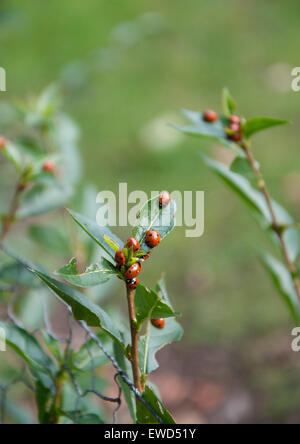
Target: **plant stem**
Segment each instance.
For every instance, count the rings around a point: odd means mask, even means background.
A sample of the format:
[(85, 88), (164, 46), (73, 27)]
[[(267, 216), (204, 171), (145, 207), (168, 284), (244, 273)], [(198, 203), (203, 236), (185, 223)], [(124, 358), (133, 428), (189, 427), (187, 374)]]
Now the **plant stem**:
[(127, 288), (127, 297), (128, 305), (129, 317), (131, 332), (131, 357), (130, 357), (132, 368), (134, 383), (136, 389), (142, 394), (142, 388), (140, 374), (139, 360), (138, 345), (138, 332), (136, 328), (136, 316), (134, 298), (135, 291)]
[(16, 213), (18, 209), (19, 203), (19, 194), (23, 191), (24, 187), (21, 183), (18, 183), (15, 190), (8, 215), (4, 217), (2, 228), (0, 235), (0, 238), (1, 242), (5, 238), (9, 231), (14, 221)]
[(268, 190), (262, 174), (252, 153), (250, 145), (244, 142), (241, 145), (245, 152), (252, 169), (258, 179), (258, 185), (261, 191), (264, 196), (271, 215), (272, 223), (272, 229), (278, 236), (286, 265), (290, 273), (292, 278), (295, 291), (300, 303), (300, 284), (299, 280), (297, 276), (297, 269), (294, 263), (289, 256), (288, 249), (284, 236), (284, 232), (281, 227), (279, 223), (275, 212), (270, 194)]

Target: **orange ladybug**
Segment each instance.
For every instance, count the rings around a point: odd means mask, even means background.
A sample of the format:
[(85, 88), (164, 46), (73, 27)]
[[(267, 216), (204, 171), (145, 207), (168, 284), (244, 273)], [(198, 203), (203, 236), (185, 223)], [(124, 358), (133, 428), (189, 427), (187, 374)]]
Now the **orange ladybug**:
[(0, 147), (1, 149), (5, 149), (6, 145), (6, 141), (5, 137), (1, 136), (0, 137)]
[(229, 118), (230, 123), (239, 124), (241, 123), (241, 118), (238, 116), (234, 115), (230, 115)]
[(133, 263), (135, 264), (131, 265), (125, 273), (125, 277), (130, 280), (130, 279), (134, 278), (138, 276), (141, 270), (141, 265), (138, 263)]
[(212, 123), (218, 120), (219, 117), (218, 116), (217, 112), (213, 111), (215, 110), (211, 110), (207, 109), (203, 114), (203, 118), (206, 122), (211, 123)]
[(137, 287), (139, 283), (139, 282), (138, 278), (134, 278), (130, 279), (127, 279), (126, 282), (127, 288), (131, 290), (135, 290)]
[(145, 241), (148, 247), (153, 248), (159, 245), (160, 241), (160, 233), (156, 230), (149, 230), (146, 232)]
[(54, 162), (50, 161), (46, 161), (43, 165), (43, 170), (46, 172), (53, 172), (55, 167), (55, 166)]
[(152, 325), (156, 327), (156, 328), (163, 329), (165, 326), (165, 319), (163, 318), (160, 318), (156, 319), (151, 319), (151, 321)]
[(160, 194), (159, 199), (159, 207), (162, 208), (167, 206), (170, 202), (170, 195), (168, 191), (164, 191)]
[(131, 237), (127, 240), (126, 245), (129, 249), (130, 248), (132, 247), (134, 252), (140, 250), (140, 244), (135, 238)]
[(122, 251), (120, 250), (118, 250), (115, 255), (115, 260), (117, 264), (121, 266), (125, 265), (125, 257)]

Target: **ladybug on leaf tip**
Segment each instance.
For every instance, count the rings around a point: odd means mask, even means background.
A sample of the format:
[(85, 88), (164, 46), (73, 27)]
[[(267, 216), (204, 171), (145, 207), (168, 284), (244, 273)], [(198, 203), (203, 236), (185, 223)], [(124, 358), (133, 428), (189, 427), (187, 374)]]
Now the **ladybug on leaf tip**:
[(163, 318), (160, 318), (156, 319), (151, 319), (151, 321), (152, 325), (156, 327), (156, 328), (163, 329), (165, 326), (165, 319)]
[(169, 205), (170, 201), (170, 195), (168, 191), (164, 191), (160, 194), (159, 199), (159, 208), (161, 209), (166, 206)]
[(5, 137), (1, 136), (0, 137), (0, 147), (1, 149), (5, 149), (6, 145), (6, 141)]
[(160, 242), (160, 233), (156, 230), (149, 230), (146, 232), (145, 241), (148, 247), (153, 248), (158, 246)]
[(219, 117), (217, 113), (213, 110), (207, 109), (203, 114), (203, 118), (206, 122), (211, 123), (212, 123), (218, 120)]

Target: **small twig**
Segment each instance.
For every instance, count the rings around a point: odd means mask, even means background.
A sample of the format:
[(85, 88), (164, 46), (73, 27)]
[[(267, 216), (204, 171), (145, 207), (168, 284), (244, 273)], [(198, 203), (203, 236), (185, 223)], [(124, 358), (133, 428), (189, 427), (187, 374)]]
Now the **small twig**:
[(296, 266), (289, 256), (288, 249), (284, 236), (284, 232), (281, 227), (279, 223), (275, 212), (270, 194), (268, 190), (262, 174), (252, 153), (250, 145), (244, 142), (241, 145), (245, 152), (249, 163), (258, 180), (258, 184), (259, 188), (264, 196), (271, 216), (272, 224), (272, 229), (278, 236), (286, 265), (290, 273), (292, 278), (295, 291), (300, 303), (300, 285), (299, 280), (297, 276), (297, 270)]
[(4, 217), (3, 221), (2, 228), (0, 235), (0, 240), (4, 240), (4, 239), (8, 233), (15, 219), (16, 213), (18, 209), (19, 205), (19, 197), (20, 193), (24, 190), (24, 186), (19, 182), (16, 187), (12, 200), (10, 208), (8, 215)]

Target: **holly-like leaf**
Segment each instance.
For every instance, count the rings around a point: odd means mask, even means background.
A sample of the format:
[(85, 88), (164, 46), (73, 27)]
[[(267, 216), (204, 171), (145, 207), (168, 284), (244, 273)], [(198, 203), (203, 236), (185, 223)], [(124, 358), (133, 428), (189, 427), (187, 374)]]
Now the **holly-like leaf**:
[(155, 412), (157, 416), (161, 419), (161, 422), (154, 416), (144, 404), (139, 401), (137, 403), (137, 421), (142, 424), (157, 424), (162, 423), (167, 424), (175, 424), (174, 418), (171, 415), (162, 403), (160, 399), (158, 398), (150, 387), (146, 385), (143, 393), (143, 397), (152, 408)]
[(106, 235), (110, 238), (114, 240), (120, 247), (121, 250), (124, 246), (124, 244), (116, 235), (112, 234), (108, 227), (104, 227), (100, 226), (95, 222), (73, 211), (69, 210), (70, 213), (75, 222), (106, 252), (110, 256), (114, 259), (115, 254), (115, 250), (104, 240), (103, 236)]
[(133, 230), (133, 234), (135, 238), (139, 241), (141, 246), (141, 250), (148, 252), (151, 250), (145, 242), (145, 238), (147, 230), (155, 230), (159, 231), (161, 240), (174, 229), (176, 222), (175, 218), (176, 210), (176, 205), (175, 201), (171, 199), (170, 203), (166, 207), (160, 208), (159, 205), (159, 195), (151, 199), (146, 202), (138, 213), (137, 218), (136, 224)]
[(222, 99), (223, 111), (225, 116), (228, 117), (233, 114), (236, 108), (236, 104), (228, 89), (226, 88), (223, 89)]
[(53, 292), (69, 306), (71, 307), (74, 317), (78, 320), (85, 321), (90, 327), (99, 327), (109, 335), (112, 339), (118, 343), (124, 351), (126, 347), (123, 343), (122, 334), (117, 328), (112, 320), (106, 312), (81, 293), (65, 284), (60, 282), (41, 272), (36, 270), (32, 270)]
[(110, 276), (115, 275), (115, 276), (120, 275), (118, 271), (111, 263), (109, 267), (105, 264), (109, 263), (108, 261), (102, 262), (101, 266), (98, 264), (93, 264), (88, 267), (83, 273), (78, 273), (77, 268), (77, 262), (76, 258), (72, 258), (69, 263), (58, 270), (54, 273), (73, 285), (85, 288), (99, 285), (108, 281)]
[(162, 301), (158, 294), (153, 290), (147, 289), (144, 285), (139, 285), (135, 293), (136, 318), (139, 327), (145, 320), (152, 318), (163, 318), (180, 316), (180, 314), (174, 312), (172, 308), (166, 303)]
[[(158, 363), (156, 359), (156, 353), (165, 346), (172, 342), (179, 341), (183, 334), (183, 329), (175, 319), (169, 318), (165, 320), (165, 326), (162, 330), (157, 328), (151, 324), (146, 334), (140, 337), (139, 344), (141, 374), (149, 374), (158, 368)], [(166, 287), (165, 277), (164, 277), (157, 283), (156, 288), (157, 292), (162, 301), (171, 307)], [(157, 318), (154, 315), (150, 317)]]
[(255, 117), (257, 118), (248, 119), (243, 126), (243, 133), (246, 138), (250, 137), (254, 134), (258, 132), (272, 127), (289, 123), (289, 121), (280, 119), (265, 117)]
[(291, 313), (298, 326), (300, 323), (300, 304), (294, 287), (293, 282), (291, 275), (289, 271), (283, 263), (279, 261), (270, 254), (265, 254), (262, 258), (263, 263), (270, 274), (279, 292), (288, 306)]

